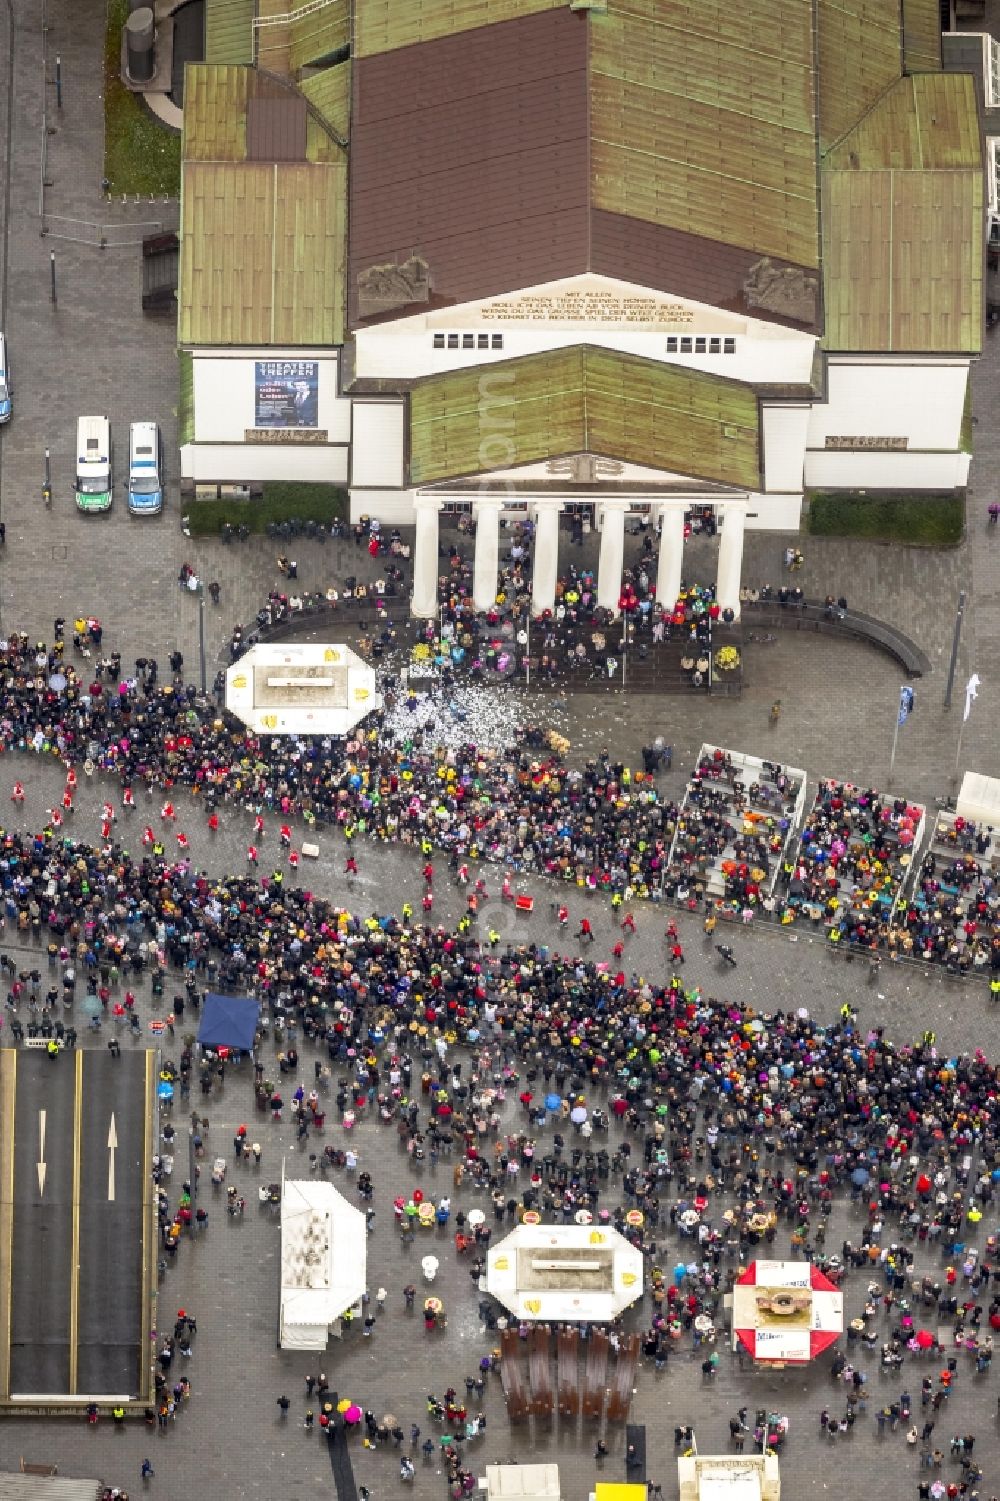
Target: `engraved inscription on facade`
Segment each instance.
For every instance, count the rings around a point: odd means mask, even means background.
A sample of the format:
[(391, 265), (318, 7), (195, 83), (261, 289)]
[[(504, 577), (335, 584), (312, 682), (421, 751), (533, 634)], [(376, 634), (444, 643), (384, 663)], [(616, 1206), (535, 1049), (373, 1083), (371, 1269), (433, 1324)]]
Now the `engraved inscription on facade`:
[(499, 300), (486, 304), (482, 310), (483, 320), (490, 321), (530, 322), (579, 322), (621, 325), (671, 324), (690, 327), (694, 321), (694, 310), (681, 304), (655, 297), (643, 296), (622, 296), (606, 293), (574, 291), (570, 290), (557, 294), (531, 294)]
[(838, 435), (833, 436), (828, 435), (825, 439), (825, 449), (830, 450), (848, 450), (859, 449), (889, 451), (904, 451), (908, 449), (908, 438), (904, 436)]

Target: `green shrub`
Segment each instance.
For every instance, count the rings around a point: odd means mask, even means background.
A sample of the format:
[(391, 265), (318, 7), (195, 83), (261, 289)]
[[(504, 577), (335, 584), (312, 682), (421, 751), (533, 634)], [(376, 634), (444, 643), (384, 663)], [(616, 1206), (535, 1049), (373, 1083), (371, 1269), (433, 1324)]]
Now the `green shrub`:
[(964, 527), (964, 501), (953, 493), (917, 495), (888, 492), (863, 495), (852, 492), (812, 492), (807, 527), (811, 535), (851, 537), (934, 547), (955, 546), (962, 540)]
[(245, 524), (253, 533), (263, 533), (269, 523), (293, 518), (321, 521), (328, 524), (338, 517), (346, 521), (348, 514), (348, 498), (346, 489), (333, 485), (299, 482), (269, 482), (264, 485), (262, 498), (249, 500), (231, 499), (191, 501), (186, 509), (189, 530), (193, 536), (217, 536), (225, 521), (234, 526)]

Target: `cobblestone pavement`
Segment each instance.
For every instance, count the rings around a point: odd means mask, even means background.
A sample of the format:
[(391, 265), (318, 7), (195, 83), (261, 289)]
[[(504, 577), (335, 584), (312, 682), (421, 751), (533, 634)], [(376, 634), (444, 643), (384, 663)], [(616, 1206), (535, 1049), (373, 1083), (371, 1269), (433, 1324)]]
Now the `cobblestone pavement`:
[[(171, 326), (141, 318), (139, 252), (40, 239), (37, 216), (42, 76), (40, 8), (15, 0), (17, 31), (8, 332), (17, 376), (16, 419), (0, 438), (0, 476), (7, 545), (0, 559), (0, 626), (48, 636), (54, 616), (94, 611), (127, 661), (181, 647), (192, 673), (198, 660), (198, 606), (174, 582), (185, 558), (222, 585), (222, 607), (206, 613), (208, 659), (213, 664), (235, 621), (249, 621), (277, 577), (274, 545), (263, 539), (228, 547), (181, 536), (176, 481), (176, 373)], [(191, 1404), (168, 1435), (64, 1422), (4, 1421), (4, 1464), (18, 1456), (58, 1461), (63, 1474), (98, 1474), (138, 1490), (139, 1461), (152, 1454), (159, 1494), (294, 1498), (330, 1489), (329, 1460), (320, 1441), (300, 1428), (304, 1377), (318, 1362), (275, 1350), (279, 1268), (278, 1227), (270, 1211), (258, 1211), (251, 1171), (230, 1169), (252, 1201), (245, 1221), (230, 1221), (212, 1195), (207, 1236), (185, 1244), (163, 1287), (162, 1323), (183, 1305), (200, 1317)], [(1000, 634), (1000, 538), (988, 532), (984, 507), (1000, 495), (999, 360), (991, 343), (975, 374), (976, 449), (966, 543), (948, 554), (805, 538), (802, 583), (809, 595), (845, 591), (852, 603), (905, 629), (930, 653), (934, 671), (917, 686), (917, 711), (900, 737), (895, 783), (924, 800), (946, 790), (954, 765), (959, 711), (941, 708), (957, 592), (969, 594), (958, 685), (974, 667), (985, 683), (965, 736), (962, 765), (999, 773), (991, 707)], [(579, 757), (606, 745), (634, 762), (642, 742), (661, 732), (675, 745), (675, 770), (661, 785), (677, 796), (702, 740), (769, 754), (812, 773), (885, 781), (899, 673), (893, 663), (859, 646), (796, 637), (747, 650), (743, 700), (611, 698), (551, 705)], [(683, 1347), (662, 1376), (641, 1368), (633, 1412), (647, 1427), (650, 1477), (674, 1494), (672, 1426), (693, 1421), (702, 1451), (726, 1447), (729, 1415), (740, 1405), (778, 1407), (793, 1420), (781, 1467), (786, 1491), (815, 1500), (832, 1489), (913, 1499), (918, 1461), (899, 1433), (879, 1439), (871, 1416), (821, 1458), (815, 1451), (818, 1411), (836, 1400), (825, 1367), (766, 1375), (742, 1370), (727, 1353), (712, 1385), (702, 1385), (697, 1355)], [(430, 1431), (423, 1395), (463, 1381), (487, 1346), (464, 1265), (435, 1231), (449, 1328), (432, 1340), (403, 1313), (400, 1286), (417, 1277), (419, 1250), (402, 1251), (391, 1224), (391, 1197), (415, 1183), (394, 1133), (364, 1122), (353, 1138), (376, 1183), (376, 1225), (369, 1243), (369, 1286), (391, 1293), (371, 1341), (355, 1330), (329, 1351), (326, 1367), (339, 1390)], [(946, 1049), (970, 1049), (990, 1038), (984, 989), (919, 969), (892, 969), (871, 989), (863, 972), (834, 959), (812, 934), (764, 930), (735, 936), (739, 967), (723, 976), (729, 994), (762, 1007), (803, 1005), (828, 1020), (846, 996), (860, 1004), (863, 1023), (884, 1024), (902, 1040), (932, 1026)], [(65, 105), (49, 143), (49, 210), (90, 220), (158, 217), (170, 209), (105, 204), (100, 195), (102, 6), (95, 0), (49, 0), (50, 53), (62, 53)], [(84, 409), (109, 413), (122, 461), (129, 420), (150, 415), (159, 419), (167, 446), (170, 501), (161, 520), (132, 522), (120, 497), (110, 519), (79, 517), (71, 500), (75, 420)], [(566, 1497), (586, 1496), (594, 1483), (593, 1429), (581, 1423), (509, 1431), (495, 1377), (484, 1404), (489, 1425), (476, 1460), (558, 1458)], [(344, 885), (342, 839), (324, 832), (321, 861), (302, 873), (314, 889), (363, 910), (399, 905), (420, 890), (417, 860), (405, 852), (360, 845), (357, 884)], [(987, 1496), (997, 1490), (996, 1377), (975, 1381), (964, 1367), (934, 1439), (975, 1431)], [(230, 810), (212, 841), (200, 812), (181, 798), (179, 815), (197, 864), (215, 874), (244, 869), (250, 820)], [(7, 760), (0, 781), (0, 823), (16, 821), (6, 798), (15, 775), (24, 779), (29, 798), (16, 823), (36, 828), (62, 786), (57, 767)], [(211, 1149), (227, 1155), (234, 1125), (253, 1117), (249, 1078), (234, 1071), (208, 1104)], [(480, 926), (495, 922), (505, 940), (568, 943), (551, 925), (549, 893), (538, 882), (532, 918), (490, 903)], [(303, 588), (315, 588), (357, 570), (353, 546), (297, 544)], [(639, 973), (662, 976), (664, 912), (645, 908), (625, 957)], [(302, 1161), (292, 1130), (254, 1117), (268, 1179)], [(783, 535), (747, 536), (746, 578), (754, 583), (778, 582)], [(355, 1474), (378, 1501), (399, 1487), (395, 1458), (355, 1449)], [(689, 979), (710, 989), (724, 982), (699, 931), (681, 919)], [(95, 783), (82, 788), (73, 832), (95, 838), (104, 789)], [(572, 900), (573, 922), (586, 911), (595, 925), (597, 954), (609, 956), (614, 931), (608, 911)], [(694, 540), (685, 566), (693, 578), (714, 576), (711, 547)], [(123, 837), (135, 854), (156, 802), (142, 804)], [(54, 498), (50, 513), (41, 510), (42, 451), (52, 449)], [(419, 1496), (442, 1497), (443, 1480), (434, 1465), (417, 1467)], [(439, 879), (434, 918), (454, 919), (460, 898)], [(605, 1477), (624, 1480), (621, 1433), (611, 1433)], [(858, 1226), (854, 1212), (840, 1208), (831, 1228), (831, 1245)], [(444, 1192), (452, 1177), (444, 1164), (423, 1174), (425, 1190)], [(871, 1366), (872, 1407), (898, 1394)], [(786, 708), (777, 730), (767, 726), (767, 706), (778, 695)], [(285, 1389), (293, 1399), (292, 1418), (282, 1424), (274, 1400)], [(48, 258), (57, 254), (58, 303), (49, 300)], [(263, 849), (262, 869), (276, 856), (273, 826)], [(856, 1308), (864, 1283), (848, 1283), (848, 1310)], [(145, 991), (139, 999), (144, 1022), (155, 1014)], [(104, 1046), (104, 1038), (81, 1030), (86, 1045)]]

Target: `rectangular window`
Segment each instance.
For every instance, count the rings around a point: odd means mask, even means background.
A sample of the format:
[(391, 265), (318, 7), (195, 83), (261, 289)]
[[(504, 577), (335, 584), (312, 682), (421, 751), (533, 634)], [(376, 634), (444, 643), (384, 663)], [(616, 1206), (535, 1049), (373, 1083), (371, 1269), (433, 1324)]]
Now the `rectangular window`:
[(990, 108), (1000, 106), (1000, 43), (991, 37), (989, 41), (989, 66), (987, 82), (987, 104)]
[(498, 333), (491, 334), (491, 348), (495, 350), (503, 348), (503, 335)]
[(442, 333), (435, 333), (433, 336), (433, 347), (436, 349), (445, 349), (445, 335)]
[(707, 347), (706, 339), (703, 337), (697, 337), (695, 340), (695, 352), (701, 354), (706, 353)]
[(456, 334), (448, 334), (447, 345), (449, 349), (459, 349), (459, 336)]
[(689, 337), (682, 337), (680, 343), (680, 352), (685, 353), (692, 353), (692, 339)]
[(666, 348), (668, 353), (676, 353), (678, 350), (678, 340), (677, 336), (668, 336), (666, 342)]
[(477, 337), (477, 347), (480, 349), (487, 349), (489, 346), (489, 335), (481, 332)]
[(475, 347), (475, 335), (471, 334), (463, 334), (462, 339), (462, 345), (463, 349), (471, 349)]
[(709, 352), (712, 354), (719, 354), (721, 351), (721, 339), (717, 337), (712, 337), (709, 341)]
[(723, 353), (727, 354), (731, 354), (735, 353), (736, 347), (736, 342), (734, 337), (726, 337), (723, 342)]

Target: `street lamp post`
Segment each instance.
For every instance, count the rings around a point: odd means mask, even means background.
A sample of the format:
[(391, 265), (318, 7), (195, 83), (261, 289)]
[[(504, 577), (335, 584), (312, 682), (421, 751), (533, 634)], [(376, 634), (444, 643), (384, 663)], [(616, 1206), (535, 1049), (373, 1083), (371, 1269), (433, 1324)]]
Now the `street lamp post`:
[(205, 588), (203, 580), (199, 577), (197, 590), (199, 610), (198, 614), (199, 642), (200, 686), (203, 693), (207, 691), (206, 656), (205, 643)]

